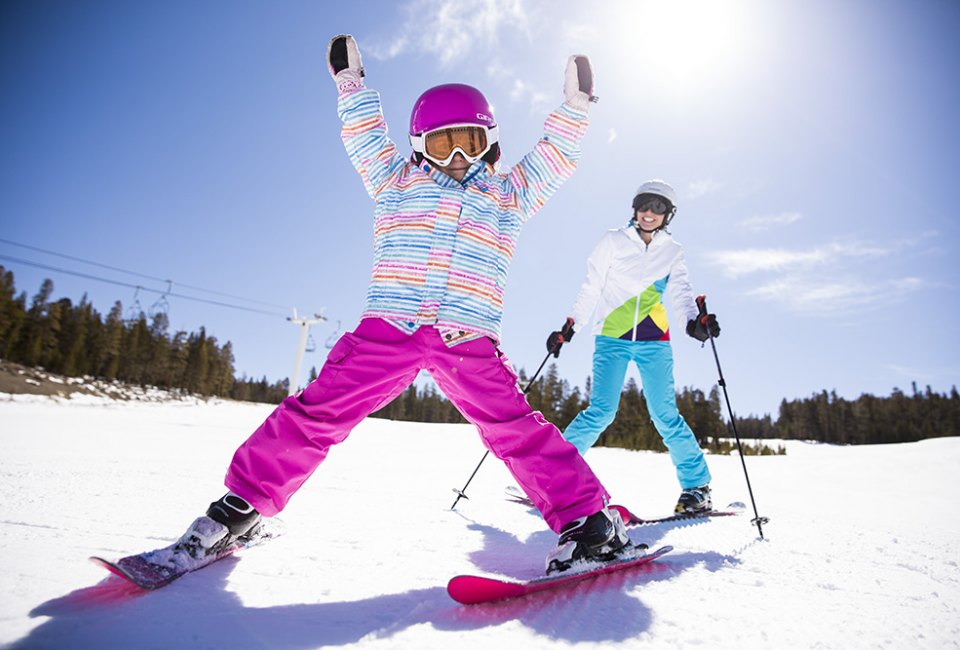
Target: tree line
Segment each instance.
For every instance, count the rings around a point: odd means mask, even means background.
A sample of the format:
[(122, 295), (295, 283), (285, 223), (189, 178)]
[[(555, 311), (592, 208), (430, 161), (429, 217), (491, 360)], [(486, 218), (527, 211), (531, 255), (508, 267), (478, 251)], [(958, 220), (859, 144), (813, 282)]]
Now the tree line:
[[(596, 445), (641, 450), (667, 451), (650, 418), (642, 392), (632, 377), (627, 382), (621, 394), (620, 406), (616, 419), (601, 435)], [(519, 372), (520, 386), (529, 387), (527, 398), (532, 408), (542, 413), (545, 419), (563, 430), (589, 404), (590, 378), (587, 377), (585, 393), (559, 376), (556, 364), (549, 364), (539, 379), (531, 385), (524, 369)], [(683, 388), (677, 395), (679, 409), (697, 436), (702, 446), (716, 453), (728, 453), (733, 449), (728, 428), (721, 416), (721, 404), (718, 390), (716, 386), (707, 396), (700, 389)], [(388, 419), (427, 422), (465, 422), (459, 412), (430, 384), (421, 389), (411, 386), (405, 393), (373, 415)], [(746, 454), (766, 454), (783, 453), (783, 449), (757, 443), (743, 446)]]
[[(815, 441), (839, 444), (881, 444), (960, 435), (960, 396), (955, 385), (948, 394), (935, 393), (929, 386), (921, 392), (914, 382), (910, 396), (895, 388), (888, 398), (865, 394), (854, 400), (839, 398), (835, 391), (823, 391), (808, 398), (781, 401), (776, 422), (770, 415), (735, 417), (736, 429), (746, 454), (768, 454), (785, 453), (782, 445), (769, 446), (761, 441), (774, 439)], [(727, 419), (719, 386), (715, 385), (707, 392), (686, 386), (677, 392), (678, 408), (703, 447), (716, 453), (728, 453), (735, 448), (733, 432)], [(665, 451), (665, 447), (650, 418), (641, 389), (631, 377), (623, 388), (617, 416), (596, 442), (598, 446)], [(527, 396), (532, 407), (562, 430), (589, 404), (590, 378), (586, 379), (584, 392), (559, 377), (555, 364), (550, 364), (539, 379), (530, 387)], [(374, 415), (391, 419), (439, 422), (464, 422), (455, 408), (435, 389), (428, 387), (419, 392), (412, 387), (404, 395)], [(530, 381), (525, 372), (520, 370), (520, 385), (526, 387)]]
[(28, 301), (26, 293), (16, 294), (13, 272), (0, 267), (0, 357), (26, 366), (41, 367), (50, 372), (68, 376), (89, 376), (207, 396), (218, 396), (251, 401), (279, 402), (287, 392), (288, 381), (272, 382), (235, 377), (233, 349), (230, 341), (221, 345), (201, 327), (199, 332), (168, 332), (169, 322), (166, 312), (159, 310), (148, 317), (142, 310), (124, 315), (122, 303), (117, 301), (106, 316), (99, 313), (84, 296), (76, 305), (67, 297), (52, 302), (53, 281), (45, 279), (38, 292)]
[[(125, 314), (119, 300), (105, 317), (96, 311), (85, 296), (75, 305), (68, 297), (52, 301), (53, 282), (47, 278), (30, 301), (25, 292), (17, 296), (13, 273), (0, 266), (0, 358), (68, 376), (90, 376), (201, 395), (278, 404), (288, 393), (288, 380), (235, 378), (232, 343), (221, 344), (201, 327), (199, 332), (168, 332), (169, 320), (163, 309), (149, 315), (141, 311)], [(914, 386), (910, 396), (895, 388), (890, 397), (863, 396), (849, 401), (826, 391), (801, 400), (782, 400), (776, 422), (769, 416), (736, 417), (737, 431), (742, 439), (794, 439), (846, 444), (904, 442), (936, 437), (960, 435), (960, 397), (955, 386), (947, 396)], [(618, 416), (599, 439), (597, 445), (633, 449), (665, 450), (648, 413), (641, 389), (631, 377), (623, 388)], [(724, 417), (718, 385), (708, 392), (686, 387), (677, 392), (678, 407), (704, 448), (721, 453), (730, 451), (731, 429)], [(550, 365), (526, 393), (530, 405), (562, 430), (589, 404), (590, 378), (586, 380), (584, 392), (559, 377), (555, 363)], [(372, 416), (407, 421), (450, 423), (466, 422), (457, 410), (431, 383), (422, 387), (412, 386)], [(760, 443), (746, 448), (747, 453), (782, 453)], [(520, 385), (526, 387), (530, 381), (523, 369), (519, 374)]]
[(895, 387), (888, 398), (864, 394), (851, 401), (838, 396), (835, 391), (822, 391), (807, 398), (781, 402), (778, 419), (774, 423), (769, 416), (738, 418), (737, 425), (740, 436), (754, 438), (773, 438), (814, 441), (841, 444), (875, 444), (918, 441), (924, 439), (960, 435), (960, 395), (954, 385), (948, 394), (936, 393), (928, 386), (921, 392), (914, 381), (910, 395)]

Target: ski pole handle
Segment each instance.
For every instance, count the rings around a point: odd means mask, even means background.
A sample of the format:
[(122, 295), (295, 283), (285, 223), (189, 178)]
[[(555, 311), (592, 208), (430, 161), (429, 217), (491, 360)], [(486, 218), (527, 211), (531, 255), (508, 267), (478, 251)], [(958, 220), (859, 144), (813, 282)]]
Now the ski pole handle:
[(716, 321), (715, 315), (709, 313), (706, 303), (706, 295), (699, 295), (695, 301), (698, 309), (697, 326), (703, 330), (713, 345), (713, 340), (720, 334), (720, 329)]
[(706, 303), (706, 295), (701, 295), (696, 298), (696, 304), (698, 308), (699, 312), (699, 317), (700, 322), (706, 325), (706, 318), (708, 314)]

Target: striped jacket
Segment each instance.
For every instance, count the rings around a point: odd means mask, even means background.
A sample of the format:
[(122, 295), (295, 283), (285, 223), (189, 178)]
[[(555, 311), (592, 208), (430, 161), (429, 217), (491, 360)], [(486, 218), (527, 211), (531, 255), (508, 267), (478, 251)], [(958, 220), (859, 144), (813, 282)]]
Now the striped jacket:
[(664, 293), (669, 294), (675, 312), (685, 327), (688, 320), (697, 318), (698, 312), (693, 296), (682, 246), (665, 231), (656, 232), (650, 244), (646, 245), (633, 226), (626, 227), (606, 232), (588, 259), (587, 274), (570, 315), (576, 324), (575, 331), (585, 329), (592, 315), (597, 315), (592, 333), (630, 341), (670, 340), (667, 312), (663, 303)]
[(436, 325), (451, 343), (480, 335), (499, 341), (505, 285), (521, 227), (573, 173), (581, 153), (580, 144), (589, 123), (586, 114), (564, 105), (547, 117), (544, 136), (524, 158), (507, 173), (499, 173), (482, 161), (473, 164), (460, 183), (433, 167), (426, 159), (418, 165), (400, 154), (388, 135), (377, 91), (362, 89), (341, 93), (338, 105), (345, 148), (375, 205), (373, 268), (363, 317), (384, 318), (412, 332), (422, 325)]

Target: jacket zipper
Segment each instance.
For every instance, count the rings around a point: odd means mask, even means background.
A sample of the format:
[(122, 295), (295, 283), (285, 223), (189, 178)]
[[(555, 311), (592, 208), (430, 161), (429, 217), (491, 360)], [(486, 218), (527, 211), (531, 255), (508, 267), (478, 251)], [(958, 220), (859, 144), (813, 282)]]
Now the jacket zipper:
[[(634, 320), (634, 324), (632, 329), (631, 340), (632, 342), (636, 342), (637, 330), (639, 314), (639, 307), (641, 299), (641, 295), (637, 295), (636, 298)], [(649, 248), (649, 244), (644, 243), (643, 256), (645, 265), (645, 258), (648, 253)]]

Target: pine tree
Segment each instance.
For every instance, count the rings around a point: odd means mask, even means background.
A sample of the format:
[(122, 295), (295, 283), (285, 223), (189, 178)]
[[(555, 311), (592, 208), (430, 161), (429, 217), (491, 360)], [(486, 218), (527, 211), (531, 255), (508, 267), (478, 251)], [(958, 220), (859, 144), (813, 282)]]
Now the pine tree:
[(45, 330), (47, 326), (46, 322), (48, 300), (53, 290), (53, 282), (47, 278), (42, 284), (40, 289), (31, 302), (31, 306), (27, 313), (22, 348), (19, 353), (25, 364), (31, 366), (39, 366), (43, 363)]
[(190, 335), (187, 346), (188, 352), (186, 366), (182, 384), (187, 390), (193, 393), (202, 394), (206, 383), (209, 370), (209, 356), (206, 344), (206, 332), (202, 326), (198, 334)]
[(62, 353), (62, 363), (58, 372), (68, 376), (75, 376), (82, 374), (81, 370), (85, 367), (85, 351), (87, 347), (87, 331), (89, 320), (89, 314), (92, 308), (85, 294), (76, 308), (65, 310), (63, 317), (63, 335), (60, 342), (60, 346)]
[(5, 270), (0, 264), (0, 357), (9, 358), (14, 351), (14, 347), (19, 339), (21, 330), (25, 321), (25, 308), (26, 298), (24, 293), (20, 298), (15, 298), (16, 292), (13, 272)]
[(121, 301), (116, 301), (107, 317), (102, 345), (99, 351), (98, 357), (99, 361), (97, 374), (108, 379), (116, 379), (120, 366), (120, 359), (124, 330), (122, 318), (122, 305)]

